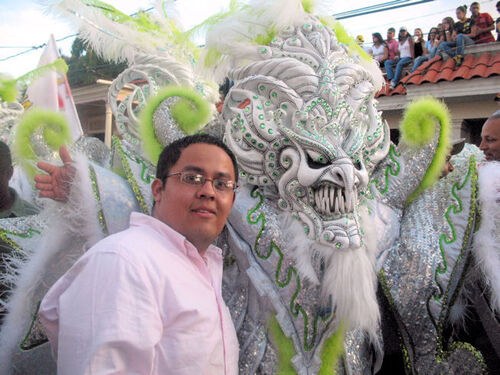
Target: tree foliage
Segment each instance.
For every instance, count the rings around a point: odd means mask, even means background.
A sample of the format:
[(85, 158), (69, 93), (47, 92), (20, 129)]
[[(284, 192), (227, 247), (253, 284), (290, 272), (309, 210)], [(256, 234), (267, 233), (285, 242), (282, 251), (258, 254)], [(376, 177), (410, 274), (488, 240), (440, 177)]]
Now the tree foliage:
[(94, 52), (90, 46), (84, 41), (82, 39), (76, 38), (72, 45), (70, 57), (64, 56), (63, 57), (68, 66), (68, 70), (67, 75), (69, 83), (71, 87), (77, 87), (96, 83), (96, 79), (113, 79), (126, 68), (126, 63), (122, 63), (118, 64), (104, 60)]

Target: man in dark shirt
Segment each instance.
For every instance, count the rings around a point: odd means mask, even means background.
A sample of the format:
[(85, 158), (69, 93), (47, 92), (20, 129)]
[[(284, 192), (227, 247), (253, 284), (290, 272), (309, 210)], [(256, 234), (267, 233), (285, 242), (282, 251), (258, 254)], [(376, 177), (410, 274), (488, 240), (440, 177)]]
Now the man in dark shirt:
[(472, 34), (472, 28), (475, 22), (471, 19), (467, 18), (466, 19), (462, 21), (462, 20), (457, 21), (454, 25), (457, 36), (460, 34), (463, 34), (468, 35)]

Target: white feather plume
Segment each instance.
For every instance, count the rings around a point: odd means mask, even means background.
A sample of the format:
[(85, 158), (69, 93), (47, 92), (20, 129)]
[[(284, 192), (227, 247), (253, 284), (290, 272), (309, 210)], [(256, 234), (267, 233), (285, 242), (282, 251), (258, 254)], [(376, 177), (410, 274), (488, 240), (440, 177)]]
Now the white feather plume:
[(72, 204), (72, 202), (93, 202), (94, 195), (90, 182), (88, 164), (84, 156), (80, 155), (74, 158), (77, 172), (75, 176), (68, 203), (62, 205), (50, 201), (40, 215), (42, 220), (52, 223), (36, 247), (37, 251), (32, 254), (26, 263), (16, 261), (18, 268), (18, 277), (15, 281), (15, 287), (7, 303), (8, 315), (6, 316), (0, 331), (0, 375), (12, 375), (11, 362), (16, 349), (29, 328), (32, 317), (32, 312), (40, 293), (44, 294), (55, 280), (66, 270), (65, 266), (71, 263), (85, 251), (83, 247), (88, 248), (103, 237), (99, 224), (95, 219), (98, 215), (96, 206), (92, 204)]
[(490, 292), (490, 296), (491, 306), (494, 311), (500, 312), (500, 162), (490, 162), (482, 165), (479, 169), (479, 198), (481, 210), (481, 220), (479, 230), (474, 234), (473, 247), (474, 249), (473, 253), (484, 280)]
[(108, 17), (97, 7), (89, 6), (78, 0), (62, 0), (47, 6), (50, 11), (66, 18), (78, 27), (81, 38), (89, 42), (94, 51), (106, 59), (118, 62), (126, 61), (133, 64), (137, 54), (148, 54), (152, 55), (175, 54), (178, 58), (182, 58), (184, 54), (182, 47), (178, 48), (171, 42), (173, 37), (172, 31), (165, 20), (152, 14), (147, 15), (158, 27), (157, 29), (141, 30), (132, 22), (127, 21), (123, 22), (114, 21)]
[(283, 237), (290, 239), (290, 251), (289, 255), (291, 256), (300, 275), (314, 284), (319, 284), (319, 280), (313, 267), (312, 262), (312, 256), (315, 242), (309, 239), (305, 233), (303, 228), (299, 221), (293, 218), (291, 214), (284, 212), (279, 215), (280, 227), (283, 233)]
[(316, 284), (320, 282), (314, 270), (312, 263), (313, 254), (319, 254), (324, 260), (326, 267), (321, 283), (322, 295), (326, 298), (331, 295), (333, 302), (333, 307), (339, 320), (344, 322), (348, 329), (360, 329), (367, 333), (374, 345), (379, 345), (379, 339), (377, 333), (380, 322), (380, 314), (376, 296), (377, 280), (375, 269), (375, 260), (377, 248), (373, 221), (366, 208), (361, 207), (359, 213), (365, 233), (363, 239), (364, 244), (360, 248), (346, 251), (339, 251), (330, 247), (323, 246), (307, 238), (300, 224), (287, 213), (280, 215), (280, 226), (283, 230), (283, 237), (292, 239), (291, 253), (298, 271), (301, 276)]

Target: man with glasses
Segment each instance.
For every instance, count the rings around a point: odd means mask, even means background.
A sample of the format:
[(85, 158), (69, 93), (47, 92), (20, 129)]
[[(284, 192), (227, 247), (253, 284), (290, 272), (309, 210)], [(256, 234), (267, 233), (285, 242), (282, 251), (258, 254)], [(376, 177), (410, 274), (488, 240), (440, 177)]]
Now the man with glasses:
[(152, 184), (154, 203), (153, 217), (132, 212), (129, 228), (99, 242), (82, 256), (63, 277), (56, 282), (46, 295), (40, 307), (40, 316), (57, 360), (58, 374), (117, 373), (152, 374), (222, 374), (235, 375), (238, 370), (238, 344), (234, 327), (228, 310), (221, 296), (222, 272), (222, 251), (212, 244), (223, 228), (234, 202), (238, 176), (235, 158), (231, 151), (218, 139), (207, 135), (194, 135), (177, 140), (165, 148), (159, 157), (156, 178)]

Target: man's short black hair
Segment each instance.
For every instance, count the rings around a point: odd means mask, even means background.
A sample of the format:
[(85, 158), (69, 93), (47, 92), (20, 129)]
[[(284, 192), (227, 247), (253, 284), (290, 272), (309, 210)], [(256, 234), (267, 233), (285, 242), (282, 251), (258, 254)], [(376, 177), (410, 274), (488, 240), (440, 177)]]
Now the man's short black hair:
[(477, 2), (472, 2), (474, 3), (471, 3), (470, 7), (477, 5), (477, 6), (481, 5)]
[(8, 168), (12, 166), (12, 162), (10, 150), (7, 144), (0, 140), (0, 168), (4, 169)]
[(210, 135), (204, 134), (194, 134), (196, 135), (187, 136), (179, 139), (173, 142), (164, 148), (158, 159), (156, 174), (156, 178), (160, 179), (164, 183), (173, 165), (177, 163), (183, 150), (193, 144), (208, 144), (217, 146), (223, 150), (231, 159), (233, 165), (236, 183), (238, 180), (238, 170), (235, 156), (229, 148), (220, 139)]
[(390, 27), (390, 29), (389, 27), (387, 31), (391, 31), (391, 32), (395, 33), (395, 28), (394, 27)]

